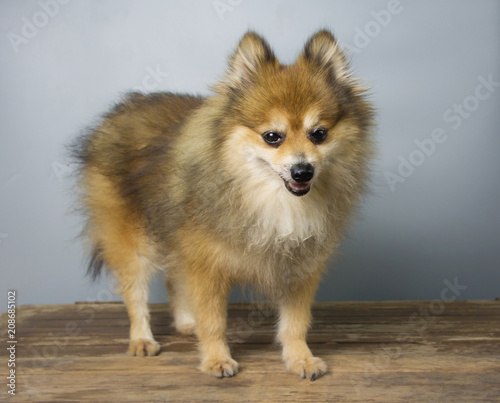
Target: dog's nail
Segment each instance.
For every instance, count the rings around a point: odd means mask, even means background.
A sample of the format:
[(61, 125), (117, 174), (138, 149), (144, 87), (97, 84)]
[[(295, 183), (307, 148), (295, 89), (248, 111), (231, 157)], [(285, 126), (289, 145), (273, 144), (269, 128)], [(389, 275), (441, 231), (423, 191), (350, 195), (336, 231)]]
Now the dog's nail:
[(316, 380), (316, 373), (313, 373), (310, 380), (311, 380), (311, 382), (315, 380)]

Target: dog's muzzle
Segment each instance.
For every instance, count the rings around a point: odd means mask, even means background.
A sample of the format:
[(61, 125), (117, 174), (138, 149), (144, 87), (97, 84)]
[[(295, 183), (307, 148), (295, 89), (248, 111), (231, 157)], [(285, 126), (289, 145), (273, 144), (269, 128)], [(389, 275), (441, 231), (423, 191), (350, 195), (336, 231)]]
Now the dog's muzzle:
[(312, 179), (314, 175), (314, 167), (309, 163), (299, 163), (291, 166), (290, 172), (291, 180), (285, 180), (285, 186), (293, 195), (298, 196), (302, 196), (308, 193), (310, 189)]

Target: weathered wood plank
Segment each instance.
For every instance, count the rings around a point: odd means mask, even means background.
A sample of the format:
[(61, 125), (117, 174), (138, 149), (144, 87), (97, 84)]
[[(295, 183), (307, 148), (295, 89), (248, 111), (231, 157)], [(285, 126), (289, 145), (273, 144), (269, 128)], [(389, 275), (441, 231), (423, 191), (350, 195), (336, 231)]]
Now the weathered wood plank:
[[(17, 318), (18, 342), (16, 354), (17, 386), (18, 394), (11, 401), (221, 401), (346, 402), (500, 402), (500, 301), (458, 301), (446, 303), (441, 311), (427, 301), (353, 302), (317, 303), (313, 309), (314, 323), (309, 335), (311, 350), (326, 361), (330, 369), (329, 373), (314, 382), (303, 380), (286, 372), (281, 361), (280, 350), (274, 342), (275, 318), (270, 310), (246, 304), (230, 305), (228, 335), (234, 358), (240, 362), (241, 372), (234, 378), (220, 380), (208, 377), (197, 370), (198, 360), (195, 337), (187, 337), (175, 334), (167, 304), (151, 304), (153, 331), (162, 347), (159, 357), (127, 357), (128, 318), (122, 303), (33, 306), (18, 307)], [(2, 337), (5, 337), (6, 314), (0, 317)], [(0, 360), (6, 359), (6, 349), (0, 349)], [(0, 374), (4, 376), (5, 364)]]

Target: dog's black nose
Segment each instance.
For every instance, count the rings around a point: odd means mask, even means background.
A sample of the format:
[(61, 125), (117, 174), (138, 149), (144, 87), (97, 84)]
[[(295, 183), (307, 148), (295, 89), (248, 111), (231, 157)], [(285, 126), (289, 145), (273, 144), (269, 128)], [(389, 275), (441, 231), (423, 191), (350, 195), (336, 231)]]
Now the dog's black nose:
[(314, 168), (311, 164), (307, 163), (300, 163), (292, 166), (290, 172), (291, 172), (291, 176), (293, 180), (299, 183), (302, 183), (309, 182), (312, 178), (314, 174)]

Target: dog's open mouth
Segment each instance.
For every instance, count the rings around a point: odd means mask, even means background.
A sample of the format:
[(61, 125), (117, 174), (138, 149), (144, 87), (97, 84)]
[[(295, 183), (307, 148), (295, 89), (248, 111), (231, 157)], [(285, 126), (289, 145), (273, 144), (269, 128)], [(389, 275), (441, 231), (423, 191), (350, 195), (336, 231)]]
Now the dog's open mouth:
[(288, 191), (290, 191), (293, 195), (298, 196), (302, 196), (308, 193), (311, 187), (311, 182), (303, 183), (299, 183), (292, 180), (287, 180), (283, 179), (285, 183), (285, 185)]

